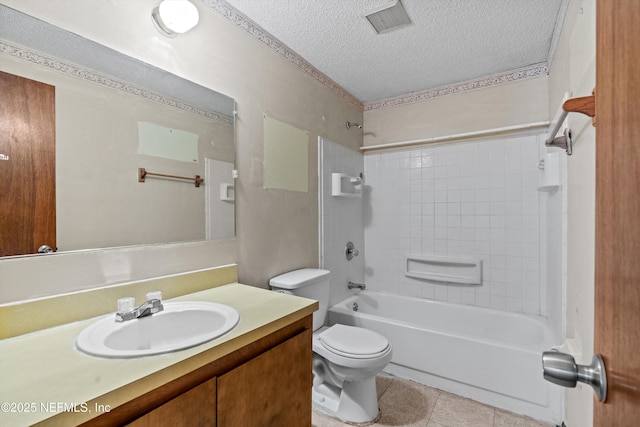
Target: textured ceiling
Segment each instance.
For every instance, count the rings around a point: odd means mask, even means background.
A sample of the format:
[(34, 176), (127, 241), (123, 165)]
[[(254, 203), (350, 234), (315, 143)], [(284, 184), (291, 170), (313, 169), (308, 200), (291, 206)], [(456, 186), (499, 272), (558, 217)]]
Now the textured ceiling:
[[(219, 112), (228, 117), (222, 117), (223, 121), (230, 121), (235, 105), (233, 99), (170, 73), (139, 61), (92, 41), (0, 4), (0, 52), (21, 56), (28, 60), (69, 72), (76, 66), (105, 75), (170, 98), (167, 102), (171, 104), (175, 101), (188, 104), (185, 108), (193, 107), (201, 109), (215, 117)], [(3, 45), (3, 40), (50, 56), (56, 59), (49, 61), (30, 53)], [(90, 73), (78, 69), (78, 74), (86, 77), (92, 77)], [(58, 59), (75, 65), (55, 65)], [(97, 77), (96, 80), (105, 84), (109, 81)], [(129, 87), (129, 92), (136, 93), (136, 88)], [(113, 82), (114, 86), (119, 86), (119, 82)], [(147, 97), (154, 95), (146, 93)]]
[(383, 5), (393, 4), (392, 0), (225, 0), (233, 7), (300, 56), (362, 102), (368, 103), (542, 64), (547, 65), (553, 52), (555, 39), (560, 28), (567, 0), (402, 0), (412, 22), (410, 26), (377, 35), (363, 15)]

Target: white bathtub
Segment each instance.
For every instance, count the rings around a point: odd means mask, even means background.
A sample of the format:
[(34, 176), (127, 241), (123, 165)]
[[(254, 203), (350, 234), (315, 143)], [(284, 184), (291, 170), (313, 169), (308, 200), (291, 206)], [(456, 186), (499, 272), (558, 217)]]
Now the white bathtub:
[[(548, 324), (544, 320), (523, 315), (476, 307), (459, 305), (382, 293), (363, 291), (331, 307), (329, 311), (329, 322), (363, 327), (379, 332), (388, 338), (393, 347), (393, 361), (384, 371), (508, 410), (538, 419), (557, 423), (561, 423), (563, 393), (561, 388), (543, 380), (541, 366), (541, 352), (559, 344), (555, 339)], [(359, 311), (352, 310), (355, 302)]]

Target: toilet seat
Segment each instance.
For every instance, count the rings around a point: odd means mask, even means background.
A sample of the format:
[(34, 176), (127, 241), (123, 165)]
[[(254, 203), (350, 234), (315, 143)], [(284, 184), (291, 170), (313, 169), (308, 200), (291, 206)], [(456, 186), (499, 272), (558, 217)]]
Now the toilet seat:
[(339, 324), (335, 324), (318, 335), (318, 338), (321, 344), (328, 350), (333, 353), (344, 357), (356, 359), (369, 359), (376, 358), (388, 352), (390, 345), (387, 339), (379, 333), (363, 328)]

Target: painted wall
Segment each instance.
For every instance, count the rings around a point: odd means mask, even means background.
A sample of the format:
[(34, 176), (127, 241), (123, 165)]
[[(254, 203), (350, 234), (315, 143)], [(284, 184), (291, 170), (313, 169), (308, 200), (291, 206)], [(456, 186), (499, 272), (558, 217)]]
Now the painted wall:
[(547, 120), (548, 101), (547, 76), (497, 85), (491, 87), (434, 98), (426, 101), (384, 109), (365, 111), (364, 116), (365, 124), (364, 145), (367, 146), (435, 137), (538, 122)]
[[(581, 114), (569, 114), (568, 119), (574, 138), (573, 155), (567, 159), (567, 280), (566, 335), (568, 339), (567, 350), (573, 353), (578, 364), (589, 364), (593, 355), (595, 232), (595, 129), (591, 124), (591, 119)], [(550, 119), (555, 115), (562, 102), (564, 92), (572, 92), (575, 97), (590, 95), (595, 85), (595, 0), (571, 0), (553, 63), (550, 69), (549, 84), (549, 107)], [(579, 385), (576, 389), (566, 389), (566, 422), (568, 426), (593, 426), (593, 392), (589, 386)]]
[[(174, 273), (191, 269), (208, 267), (233, 260), (239, 263), (239, 280), (247, 284), (266, 287), (270, 277), (292, 269), (318, 265), (317, 138), (320, 134), (355, 149), (361, 144), (362, 133), (348, 130), (344, 125), (347, 120), (361, 123), (362, 115), (355, 107), (241, 30), (200, 2), (196, 2), (200, 15), (200, 24), (189, 33), (173, 39), (165, 38), (157, 32), (151, 20), (151, 11), (157, 4), (157, 0), (117, 0), (106, 2), (99, 0), (65, 3), (43, 0), (3, 0), (2, 3), (107, 46), (235, 98), (237, 103), (236, 138), (236, 165), (240, 175), (236, 181), (237, 231), (235, 245), (226, 243), (206, 245), (205, 252), (187, 262), (193, 251), (181, 245), (163, 247), (169, 262), (161, 266), (150, 257), (130, 258), (130, 251), (114, 249), (104, 256), (100, 253), (57, 255), (45, 261), (33, 257), (11, 262), (11, 274), (5, 273), (5, 261), (0, 261), (2, 282), (20, 286), (27, 276), (34, 283), (36, 296), (40, 294), (37, 283), (55, 279), (48, 287), (57, 292), (70, 291), (69, 282), (79, 282), (78, 287), (93, 287), (107, 284), (99, 266), (110, 263), (113, 258), (120, 258), (136, 275), (128, 280), (165, 274), (167, 269)], [(263, 189), (263, 114), (310, 132), (309, 167), (309, 193)], [(153, 247), (141, 247), (138, 252), (154, 252)], [(204, 247), (195, 243), (193, 249), (197, 251)], [(88, 256), (94, 260), (90, 263), (83, 262)]]

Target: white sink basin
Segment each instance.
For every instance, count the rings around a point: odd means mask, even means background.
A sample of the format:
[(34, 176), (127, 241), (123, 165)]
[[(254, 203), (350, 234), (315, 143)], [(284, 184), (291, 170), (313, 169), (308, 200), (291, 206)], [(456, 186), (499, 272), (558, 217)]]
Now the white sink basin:
[(221, 336), (234, 328), (239, 320), (239, 313), (231, 307), (223, 304), (206, 302), (176, 302), (172, 303), (164, 303), (164, 311), (145, 317), (122, 322), (116, 322), (114, 313), (102, 318), (81, 331), (76, 340), (76, 347), (89, 355), (111, 358), (129, 358), (166, 353), (184, 349), (198, 345)]

